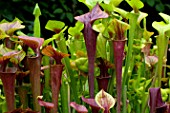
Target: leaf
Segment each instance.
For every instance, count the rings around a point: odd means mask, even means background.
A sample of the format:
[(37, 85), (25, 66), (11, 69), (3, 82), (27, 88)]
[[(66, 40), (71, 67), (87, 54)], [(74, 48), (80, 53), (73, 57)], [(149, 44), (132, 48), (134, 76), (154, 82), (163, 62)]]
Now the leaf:
[(55, 9), (53, 12), (54, 14), (59, 13), (63, 13), (63, 9), (59, 8)]
[(108, 14), (104, 12), (100, 9), (99, 4), (95, 4), (97, 5), (92, 9), (93, 10), (88, 13), (84, 14), (80, 16), (76, 16), (75, 19), (81, 21), (83, 23), (93, 22), (94, 21), (101, 18), (107, 18), (108, 16)]
[(94, 7), (98, 2), (100, 4), (103, 0), (86, 0), (86, 3), (92, 7)]
[(21, 25), (22, 24), (18, 21), (14, 22), (8, 23), (4, 23), (0, 24), (0, 29), (5, 32), (9, 35), (13, 34), (14, 32), (14, 31), (25, 28), (25, 26)]
[(40, 49), (40, 48), (42, 45), (44, 41), (44, 39), (42, 38), (33, 37), (29, 36), (19, 36), (17, 37), (25, 43), (23, 44), (26, 44), (27, 45), (35, 51), (36, 49)]
[(109, 110), (110, 109), (115, 105), (116, 101), (113, 97), (102, 89), (101, 91), (96, 94), (95, 99), (96, 103), (104, 110)]
[(85, 2), (87, 1), (85, 0), (78, 0), (78, 1), (83, 3), (84, 4), (91, 10), (93, 7)]
[(3, 55), (8, 52), (13, 51), (13, 50), (8, 48), (1, 44), (0, 47), (0, 54)]
[(125, 40), (126, 39), (125, 34), (126, 30), (130, 28), (129, 24), (128, 24), (117, 19), (113, 19), (109, 26), (108, 25), (109, 29), (109, 34), (112, 34), (110, 38), (113, 38), (115, 40)]
[(66, 15), (67, 19), (71, 22), (73, 22), (74, 16), (73, 18), (73, 14), (68, 12), (67, 14), (66, 12)]
[(54, 105), (53, 103), (43, 101), (41, 96), (38, 96), (38, 102), (40, 106), (45, 106), (43, 107), (51, 109), (55, 106)]
[(105, 26), (101, 23), (93, 25), (93, 30), (95, 30), (95, 31), (103, 33), (105, 29)]
[(99, 58), (100, 57), (104, 59), (108, 59), (107, 58), (106, 45), (107, 41), (100, 33), (97, 40), (97, 47), (96, 58)]
[(125, 0), (134, 10), (138, 10), (144, 7), (144, 4), (139, 0)]
[(0, 21), (0, 24), (4, 23), (8, 23), (9, 22), (5, 19), (4, 19)]
[(33, 15), (38, 16), (42, 15), (41, 14), (41, 11), (38, 5), (38, 4), (37, 2), (33, 12)]
[(152, 7), (155, 5), (155, 0), (146, 0), (147, 4)]
[(48, 30), (56, 32), (54, 33), (59, 33), (65, 25), (65, 23), (60, 21), (53, 20), (49, 20), (46, 25), (45, 28)]
[(18, 54), (19, 54), (19, 52), (15, 50), (8, 52), (4, 54), (2, 54), (4, 55), (0, 57), (0, 63), (4, 62), (4, 61), (8, 60)]
[(26, 54), (23, 50), (22, 50), (18, 52), (15, 56), (10, 59), (11, 62), (15, 64), (18, 64), (25, 58)]
[(152, 24), (153, 28), (155, 28), (159, 33), (162, 32), (163, 33), (170, 30), (170, 25), (168, 23), (168, 25), (163, 22), (164, 21), (158, 22), (154, 21)]
[(150, 99), (149, 99), (150, 113), (156, 113), (154, 112), (159, 113), (161, 112), (158, 112), (158, 110), (163, 110), (161, 113), (165, 113), (163, 111), (167, 109), (164, 109), (168, 106), (163, 102), (161, 95), (161, 93), (160, 88), (150, 88), (149, 91), (149, 95)]
[(84, 26), (84, 24), (83, 24), (79, 21), (77, 21), (74, 27), (69, 27), (68, 32), (70, 35), (75, 36), (80, 35), (82, 30), (83, 30)]
[(154, 33), (155, 32), (150, 32), (145, 29), (144, 28), (143, 36), (144, 40), (145, 38), (148, 43), (150, 38)]
[(159, 14), (164, 20), (167, 24), (170, 24), (170, 16), (166, 14), (162, 13), (159, 13)]
[(91, 108), (95, 108), (99, 110), (100, 108), (96, 102), (95, 99), (91, 98), (85, 98), (82, 96), (81, 98), (83, 101), (91, 106)]
[(71, 102), (70, 105), (72, 107), (79, 113), (88, 113), (88, 111), (86, 107), (82, 105), (80, 105), (74, 102)]
[(109, 4), (111, 1), (112, 0), (103, 0), (105, 4)]
[(8, 37), (10, 36), (8, 35), (4, 32), (4, 31), (0, 29), (0, 40), (5, 38)]
[(160, 2), (158, 5), (157, 3), (155, 7), (158, 12), (164, 12), (165, 8), (163, 3)]
[(149, 14), (142, 12), (138, 12), (140, 13), (138, 18), (137, 21), (138, 25), (140, 25), (140, 23), (142, 20), (143, 19), (147, 17), (148, 15)]
[(101, 3), (102, 4), (100, 4), (103, 9), (107, 12), (112, 12), (115, 8), (115, 6), (114, 5)]
[(56, 34), (51, 37), (53, 38), (49, 38), (44, 41), (43, 46), (43, 47), (47, 45), (51, 42), (58, 38), (59, 36), (59, 34)]
[[(116, 7), (124, 0), (110, 0), (110, 3), (108, 4), (111, 4), (115, 6)], [(104, 3), (106, 3), (106, 0), (104, 0)]]
[(81, 71), (86, 72), (88, 72), (88, 59), (85, 57), (81, 57), (77, 59), (76, 58), (75, 63), (76, 67)]
[(20, 18), (15, 17), (15, 19), (11, 22), (17, 22), (17, 21), (22, 24), (24, 22), (19, 19)]
[(52, 36), (52, 38), (49, 38), (45, 40), (42, 46), (43, 46), (43, 47), (47, 45), (51, 42), (59, 38), (67, 28), (67, 26), (65, 26), (59, 33)]
[(66, 53), (57, 52), (50, 44), (48, 47), (47, 45), (44, 49), (43, 47), (42, 54), (43, 54), (47, 56), (52, 57), (55, 59), (57, 64), (62, 64), (61, 61), (62, 58), (69, 56), (69, 54), (64, 54)]

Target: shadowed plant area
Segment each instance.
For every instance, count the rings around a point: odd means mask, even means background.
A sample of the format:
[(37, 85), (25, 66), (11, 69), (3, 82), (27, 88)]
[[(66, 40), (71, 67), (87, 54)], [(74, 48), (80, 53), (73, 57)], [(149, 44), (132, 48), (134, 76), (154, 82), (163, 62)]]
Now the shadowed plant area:
[[(0, 8), (0, 101), (0, 113), (170, 113), (170, 66), (169, 62), (170, 44), (170, 14), (163, 12), (165, 9), (170, 11), (169, 5), (165, 1), (157, 0), (153, 1), (145, 0), (69, 0), (71, 1), (61, 0), (36, 1), (28, 0), (13, 0), (9, 2), (0, 2), (1, 7), (7, 6), (3, 12)], [(147, 9), (150, 5), (156, 13), (155, 19)], [(14, 5), (10, 10), (7, 10), (11, 3)]]

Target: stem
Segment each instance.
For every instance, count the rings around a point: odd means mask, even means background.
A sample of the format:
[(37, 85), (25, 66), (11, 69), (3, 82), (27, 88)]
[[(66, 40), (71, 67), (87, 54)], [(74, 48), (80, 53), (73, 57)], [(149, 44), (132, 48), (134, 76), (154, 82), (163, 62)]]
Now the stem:
[(90, 97), (93, 98), (94, 98), (94, 65), (95, 61), (96, 47), (97, 35), (98, 35), (92, 28), (92, 24), (87, 22), (88, 23), (83, 24), (85, 25), (83, 33), (85, 41), (86, 48), (87, 52), (88, 60), (88, 77), (89, 87)]
[(52, 113), (54, 113), (58, 112), (58, 101), (59, 93), (61, 85), (61, 81), (62, 73), (64, 65), (51, 65), (50, 69), (51, 79), (52, 94), (52, 100), (54, 104), (54, 108), (52, 109)]
[(69, 100), (70, 96), (70, 92), (69, 83), (68, 85), (67, 80), (66, 82), (62, 76), (62, 85), (60, 90), (61, 98), (61, 106), (62, 104), (61, 108), (62, 106), (62, 111), (63, 113), (67, 111), (69, 113), (71, 113), (70, 108), (68, 103), (71, 103), (69, 102), (70, 98)]
[(157, 67), (158, 65), (157, 71), (158, 69), (157, 74), (158, 82), (157, 86), (160, 87), (161, 87), (161, 82), (162, 74), (163, 62), (163, 58), (165, 51), (165, 44), (164, 46), (165, 42), (165, 39), (164, 41), (165, 37), (164, 32), (163, 33), (159, 33), (159, 36), (157, 38), (158, 52), (158, 63)]
[[(112, 68), (110, 71), (110, 73), (112, 76), (110, 80), (109, 79), (108, 90), (109, 94), (113, 94), (114, 84), (114, 79), (115, 75), (114, 77), (115, 74)], [(114, 57), (113, 48), (113, 44), (110, 40), (109, 44), (110, 50), (110, 62), (113, 63), (114, 63)]]
[(13, 43), (7, 36), (5, 39), (5, 44), (7, 48), (9, 48), (13, 49), (15, 45), (15, 43)]
[[(133, 44), (134, 38), (137, 37), (135, 31), (137, 27), (137, 19), (139, 15), (138, 14), (130, 13), (129, 14), (129, 24), (130, 26), (128, 40), (128, 48), (125, 64), (125, 69), (123, 75), (123, 80), (122, 87), (123, 88), (121, 89), (125, 89), (127, 81), (128, 76), (128, 72), (131, 62), (132, 64), (131, 60), (132, 58)], [(126, 106), (123, 105), (123, 109), (126, 109)], [(123, 97), (123, 102), (127, 101), (125, 100), (124, 100), (125, 98)], [(122, 94), (125, 94), (124, 90), (122, 92)]]
[(98, 76), (100, 77), (97, 77), (97, 79), (99, 90), (104, 89), (102, 90), (107, 91), (109, 79), (111, 79), (111, 76), (102, 77)]
[(129, 23), (131, 27), (130, 26), (129, 33), (128, 44), (128, 48), (127, 55), (125, 63), (125, 68), (123, 76), (123, 81), (122, 86), (125, 87), (125, 85), (127, 81), (126, 81), (128, 74), (128, 70), (131, 63), (132, 53), (133, 49), (133, 45), (134, 37), (136, 37), (135, 31), (137, 26), (136, 21), (137, 23), (137, 19), (139, 15), (138, 14), (130, 13), (129, 14)]
[(113, 46), (114, 56), (114, 60), (116, 71), (116, 82), (117, 98), (117, 113), (120, 113), (121, 111), (121, 99), (122, 83), (122, 66), (124, 54), (124, 49), (126, 40), (113, 40)]
[(34, 37), (40, 37), (40, 36), (41, 32), (40, 34), (41, 30), (39, 18), (39, 16), (35, 16), (34, 25)]
[(24, 109), (28, 108), (28, 98), (27, 94), (28, 92), (28, 88), (25, 86), (19, 86), (18, 89), (18, 93), (22, 104)]
[(0, 75), (3, 85), (6, 99), (8, 112), (10, 112), (14, 110), (15, 108), (15, 95), (14, 97), (15, 89), (15, 83), (16, 73), (16, 69), (11, 72), (0, 72)]
[(30, 67), (28, 67), (30, 71), (30, 81), (32, 90), (33, 100), (33, 106), (35, 111), (37, 111), (41, 112), (41, 108), (39, 104), (38, 103), (37, 96), (38, 96), (42, 95), (40, 93), (41, 89), (39, 88), (41, 88), (40, 81), (40, 76), (41, 70), (40, 72), (41, 68), (41, 56), (37, 57), (30, 57), (27, 59), (28, 65)]
[[(44, 90), (43, 93), (44, 91), (44, 96), (46, 100), (46, 101), (50, 101), (50, 96), (49, 92), (51, 88), (50, 87), (50, 69), (46, 69), (44, 70), (45, 82)], [(50, 58), (47, 56), (43, 56), (43, 66), (46, 66), (50, 64)]]
[[(77, 84), (76, 79), (73, 75), (75, 74), (71, 68), (70, 63), (70, 61), (68, 57), (64, 57), (66, 58), (63, 58), (62, 62), (65, 66), (67, 76), (70, 77), (71, 81), (70, 79), (70, 85), (71, 93), (73, 94), (74, 100), (77, 102), (75, 103), (79, 103), (79, 101), (77, 93), (78, 92), (77, 89)], [(60, 51), (64, 53), (68, 53), (65, 39), (63, 35), (62, 34), (59, 41), (56, 41), (58, 47)], [(70, 101), (69, 99), (68, 101)]]
[(104, 113), (110, 113), (110, 112), (107, 108), (106, 110), (105, 108)]
[(123, 96), (123, 113), (127, 113), (127, 101), (126, 103), (127, 97), (127, 86), (125, 86), (123, 90), (123, 93), (124, 91), (122, 98)]
[(93, 98), (94, 98), (94, 64), (95, 58), (91, 58), (87, 61), (89, 62), (88, 69), (88, 74), (89, 76), (88, 75), (89, 87), (90, 97)]

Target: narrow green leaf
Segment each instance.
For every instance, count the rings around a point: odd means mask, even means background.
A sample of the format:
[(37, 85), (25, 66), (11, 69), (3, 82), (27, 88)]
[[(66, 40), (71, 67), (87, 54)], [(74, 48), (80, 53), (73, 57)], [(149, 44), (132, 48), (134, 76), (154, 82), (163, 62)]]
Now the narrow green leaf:
[(40, 8), (39, 7), (37, 3), (34, 9), (33, 13), (35, 17), (34, 24), (34, 36), (37, 37), (42, 37), (40, 36), (41, 34), (41, 30), (39, 17), (41, 14)]
[(40, 16), (41, 14), (40, 8), (39, 7), (37, 2), (36, 5), (34, 9), (33, 14), (36, 16)]

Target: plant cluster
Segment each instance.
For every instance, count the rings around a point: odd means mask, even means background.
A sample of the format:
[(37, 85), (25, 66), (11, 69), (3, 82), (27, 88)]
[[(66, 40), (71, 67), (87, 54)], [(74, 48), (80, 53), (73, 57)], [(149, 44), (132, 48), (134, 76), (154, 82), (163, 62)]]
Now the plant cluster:
[[(124, 0), (97, 0), (93, 1), (89, 0), (78, 0), (89, 8), (89, 12), (79, 16), (74, 17), (77, 21), (74, 27), (67, 27), (64, 22), (53, 20), (49, 20), (44, 28), (55, 33), (51, 38), (41, 38), (41, 23), (39, 19), (41, 15), (41, 11), (37, 3), (34, 9), (33, 14), (35, 18), (34, 23), (33, 34), (21, 32), (25, 27), (23, 22), (16, 17), (11, 23), (3, 19), (0, 23), (0, 37), (1, 41), (0, 50), (0, 112), (19, 113), (76, 113), (136, 113), (170, 113), (170, 75), (165, 68), (170, 68), (170, 66), (166, 64), (167, 58), (167, 52), (169, 47), (170, 27), (170, 16), (163, 13), (158, 13), (164, 20), (160, 22), (154, 21), (151, 26), (158, 31), (158, 35), (156, 37), (156, 44), (153, 43), (151, 37), (154, 33), (147, 30), (147, 26), (146, 23), (148, 14), (139, 10), (145, 6), (140, 0), (125, 0), (133, 10), (129, 12), (119, 7), (120, 3)], [(66, 29), (68, 29), (68, 38), (65, 38)]]

